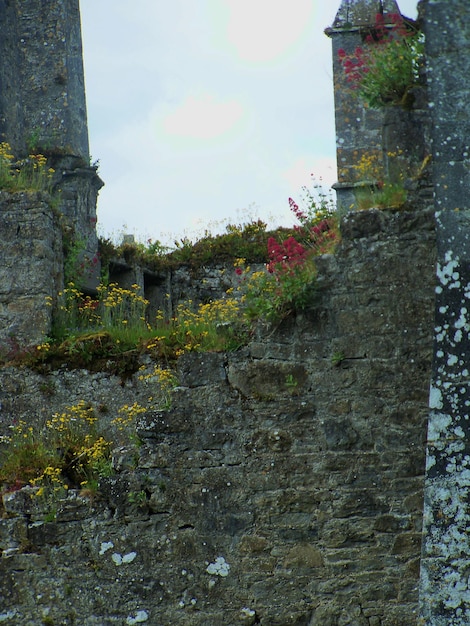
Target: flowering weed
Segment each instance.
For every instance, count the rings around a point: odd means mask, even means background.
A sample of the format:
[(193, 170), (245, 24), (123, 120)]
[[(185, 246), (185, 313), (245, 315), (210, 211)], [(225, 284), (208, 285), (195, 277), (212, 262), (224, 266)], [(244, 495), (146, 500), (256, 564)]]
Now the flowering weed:
[(10, 192), (21, 191), (51, 191), (51, 180), (54, 173), (53, 169), (47, 167), (47, 157), (41, 154), (30, 154), (27, 159), (16, 160), (8, 143), (4, 142), (0, 144), (0, 188)]
[(83, 400), (74, 405), (70, 406), (60, 413), (54, 413), (45, 423), (42, 429), (34, 429), (23, 422), (12, 425), (8, 444), (1, 454), (0, 479), (7, 489), (10, 485), (29, 484), (37, 486), (36, 496), (48, 503), (64, 494), (69, 487), (89, 488), (90, 484), (97, 484), (98, 478), (111, 474), (109, 455), (111, 443), (97, 429), (97, 419), (94, 409)]
[(383, 14), (377, 14), (375, 27), (364, 37), (364, 47), (357, 46), (353, 54), (347, 54), (343, 48), (338, 51), (339, 58), (350, 86), (365, 103), (371, 107), (378, 108), (392, 104), (407, 104), (406, 99), (409, 88), (419, 83), (419, 73), (422, 62), (424, 50), (424, 42), (422, 34), (399, 14), (391, 15), (393, 26), (390, 30), (385, 23)]
[(166, 320), (161, 312), (157, 315), (154, 336), (146, 348), (153, 351), (164, 357), (178, 356), (185, 352), (196, 351), (219, 351), (235, 349), (243, 342), (244, 329), (240, 317), (240, 301), (234, 298), (227, 297), (194, 306), (191, 300), (179, 304), (174, 315), (170, 320)]
[(353, 166), (357, 173), (358, 180), (364, 185), (357, 189), (355, 194), (356, 200), (356, 207), (360, 210), (371, 208), (398, 208), (404, 205), (407, 198), (407, 193), (404, 187), (404, 180), (411, 175), (410, 166), (404, 158), (401, 151), (387, 153), (387, 158), (389, 165), (389, 174), (387, 174), (381, 157), (375, 153), (364, 153), (357, 165)]

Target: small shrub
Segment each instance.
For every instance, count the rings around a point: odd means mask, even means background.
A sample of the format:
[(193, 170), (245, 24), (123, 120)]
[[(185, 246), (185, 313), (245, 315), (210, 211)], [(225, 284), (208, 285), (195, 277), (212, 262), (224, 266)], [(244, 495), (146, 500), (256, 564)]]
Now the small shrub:
[(375, 26), (364, 38), (365, 47), (357, 46), (353, 54), (347, 54), (343, 48), (338, 51), (339, 58), (350, 86), (367, 105), (373, 108), (378, 108), (392, 104), (402, 104), (407, 105), (407, 95), (410, 88), (419, 83), (419, 76), (420, 68), (423, 62), (424, 44), (422, 33), (402, 18), (400, 14), (391, 15), (393, 26), (391, 30), (385, 25), (383, 14), (377, 14)]

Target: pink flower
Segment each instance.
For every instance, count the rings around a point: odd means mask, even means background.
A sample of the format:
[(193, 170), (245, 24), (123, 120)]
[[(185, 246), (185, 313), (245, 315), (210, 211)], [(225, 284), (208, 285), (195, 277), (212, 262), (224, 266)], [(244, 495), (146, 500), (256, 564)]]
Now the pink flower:
[(288, 199), (288, 200), (291, 211), (293, 212), (296, 218), (300, 221), (304, 221), (308, 218), (307, 217), (304, 212), (300, 209), (296, 202), (291, 198)]

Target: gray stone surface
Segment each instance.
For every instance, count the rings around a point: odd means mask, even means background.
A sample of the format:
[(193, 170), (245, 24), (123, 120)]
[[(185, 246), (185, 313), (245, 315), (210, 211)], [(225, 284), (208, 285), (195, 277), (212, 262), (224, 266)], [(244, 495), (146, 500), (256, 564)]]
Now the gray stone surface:
[(46, 305), (46, 298), (55, 299), (62, 285), (62, 238), (57, 215), (50, 206), (50, 198), (47, 194), (22, 192), (11, 194), (0, 191), (0, 349), (13, 352), (33, 343), (40, 343), (50, 331), (52, 308)]
[(470, 619), (468, 565), (470, 552), (467, 539), (469, 514), (468, 503), (470, 488), (469, 472), (470, 456), (468, 448), (470, 407), (469, 373), (468, 304), (470, 285), (470, 242), (469, 238), (470, 208), (468, 201), (470, 191), (469, 91), (470, 53), (470, 35), (468, 29), (470, 6), (463, 0), (433, 1), (422, 2), (426, 38), (427, 68), (432, 129), (438, 256), (435, 334), (435, 350), (431, 385), (424, 515), (424, 535), (421, 583), (421, 615), (424, 623), (433, 626), (469, 624)]
[(0, 22), (2, 29), (0, 48), (0, 140), (9, 142), (16, 156), (27, 156), (29, 147), (34, 145), (50, 152), (75, 155), (88, 160), (89, 154), (79, 9), (79, 0), (49, 0), (45, 3), (34, 0), (1, 1), (0, 6)]

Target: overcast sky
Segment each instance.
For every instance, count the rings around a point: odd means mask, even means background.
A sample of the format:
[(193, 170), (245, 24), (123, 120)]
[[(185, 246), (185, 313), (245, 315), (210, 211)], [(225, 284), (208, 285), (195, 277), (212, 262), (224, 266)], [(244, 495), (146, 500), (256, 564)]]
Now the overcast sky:
[[(259, 218), (291, 226), (288, 197), (300, 198), (302, 185), (310, 186), (311, 172), (327, 186), (335, 182), (335, 145), (330, 41), (322, 32), (333, 20), (341, 0), (125, 0), (81, 0), (81, 10), (91, 156), (100, 162), (100, 174), (106, 184), (99, 195), (98, 216), (99, 233), (117, 240), (123, 232), (134, 234), (142, 241), (159, 239), (164, 242), (205, 231), (219, 232), (227, 222), (238, 223)], [(416, 17), (416, 0), (397, 0), (404, 16)]]

